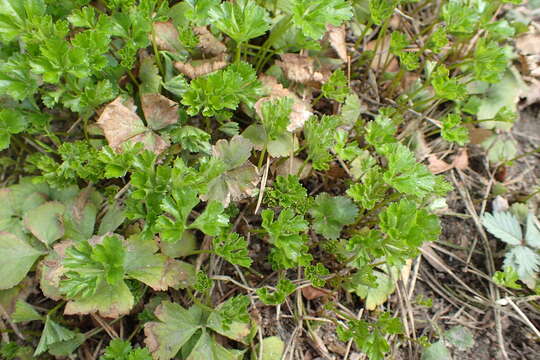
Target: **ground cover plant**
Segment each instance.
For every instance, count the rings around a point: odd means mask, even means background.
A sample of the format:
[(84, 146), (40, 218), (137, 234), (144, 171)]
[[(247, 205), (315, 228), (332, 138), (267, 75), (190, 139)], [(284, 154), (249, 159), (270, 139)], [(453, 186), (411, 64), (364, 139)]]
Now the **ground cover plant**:
[[(304, 338), (321, 357), (384, 359), (405, 351), (405, 358), (447, 359), (451, 348), (471, 349), (471, 334), (460, 325), (431, 337), (414, 329), (413, 313), (388, 305), (395, 292), (401, 300), (414, 262), (441, 234), (440, 216), (455, 185), (440, 172), (468, 169), (467, 144), (484, 149), (490, 170), (501, 172), (519, 158), (516, 141), (508, 135), (517, 117), (516, 104), (523, 84), (512, 39), (528, 30), (529, 20), (512, 12), (519, 0), (266, 0), (96, 0), (0, 0), (0, 139), (2, 182), (0, 193), (0, 299), (2, 342), (0, 353), (6, 359), (54, 358), (115, 359), (217, 359), (305, 359)], [(476, 218), (479, 226), (509, 246), (485, 276), (494, 289), (525, 297), (539, 295), (540, 231), (534, 210), (522, 202), (512, 208), (496, 208)], [(316, 329), (327, 328), (343, 350), (328, 350)], [(438, 155), (456, 154), (451, 164)]]

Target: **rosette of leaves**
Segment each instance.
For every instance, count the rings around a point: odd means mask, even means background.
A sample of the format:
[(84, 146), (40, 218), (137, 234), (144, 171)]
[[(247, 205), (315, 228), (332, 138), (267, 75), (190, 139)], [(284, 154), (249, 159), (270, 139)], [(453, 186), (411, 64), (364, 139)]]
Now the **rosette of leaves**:
[(217, 158), (225, 164), (225, 171), (220, 175), (212, 180), (208, 183), (207, 192), (200, 197), (206, 201), (216, 200), (222, 203), (224, 207), (227, 207), (231, 201), (238, 201), (244, 198), (255, 196), (257, 189), (257, 185), (260, 179), (259, 170), (249, 160), (253, 146), (251, 142), (242, 136), (236, 135), (228, 141), (223, 139), (217, 141), (212, 150), (213, 157)]
[(227, 349), (217, 341), (212, 334), (216, 333), (243, 344), (248, 345), (250, 333), (250, 319), (247, 310), (249, 299), (244, 296), (237, 296), (218, 306), (215, 310), (199, 305), (194, 305), (187, 309), (178, 304), (167, 301), (162, 302), (155, 311), (156, 321), (146, 323), (144, 330), (146, 337), (145, 342), (154, 359), (161, 360), (169, 360), (180, 354), (183, 358), (190, 359), (227, 360), (239, 360), (243, 358), (244, 350)]
[(158, 247), (154, 240), (136, 236), (124, 239), (119, 235), (113, 234), (92, 238), (88, 241), (83, 241), (67, 245), (61, 260), (63, 271), (60, 287), (61, 293), (69, 300), (65, 309), (65, 314), (85, 314), (97, 312), (106, 317), (116, 317), (128, 313), (135, 304), (135, 298), (130, 287), (134, 280), (140, 281), (158, 292), (170, 287), (177, 288), (184, 288), (190, 285), (195, 273), (194, 269), (190, 264), (171, 259), (157, 253)]
[(75, 186), (67, 187), (61, 190), (49, 188), (46, 184), (34, 184), (31, 178), (23, 178), (20, 183), (7, 188), (0, 189), (0, 201), (5, 205), (0, 208), (0, 247), (6, 256), (6, 261), (0, 269), (0, 289), (10, 288), (22, 281), (37, 259), (47, 254), (55, 242), (64, 238), (78, 239), (90, 237), (93, 233), (97, 211), (102, 199), (99, 193), (90, 188), (81, 191)]
[(534, 288), (537, 281), (538, 272), (540, 268), (540, 232), (537, 219), (532, 212), (528, 214), (526, 220), (526, 231), (524, 237), (519, 218), (511, 212), (498, 211), (491, 214), (487, 213), (483, 216), (482, 221), (485, 228), (493, 235), (508, 245), (507, 252), (505, 253), (504, 266), (505, 271), (512, 268), (517, 273), (519, 280), (523, 281), (529, 288)]

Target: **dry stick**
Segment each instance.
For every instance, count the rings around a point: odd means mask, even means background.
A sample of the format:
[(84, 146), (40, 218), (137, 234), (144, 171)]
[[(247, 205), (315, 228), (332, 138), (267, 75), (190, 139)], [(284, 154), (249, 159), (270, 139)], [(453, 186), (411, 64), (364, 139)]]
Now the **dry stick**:
[(12, 328), (14, 333), (22, 340), (25, 340), (25, 338), (19, 330), (17, 325), (12, 321), (9, 315), (3, 306), (0, 303), (0, 320), (2, 315), (11, 327)]
[(267, 161), (266, 165), (261, 182), (258, 200), (257, 203), (254, 213), (257, 214), (260, 207), (262, 203), (264, 193), (264, 189), (265, 189), (268, 177), (270, 162), (270, 156), (267, 156)]
[(114, 329), (96, 314), (91, 314), (91, 315), (100, 325), (107, 333), (112, 339), (120, 338), (119, 337), (119, 336)]
[[(453, 172), (451, 172), (452, 179), (462, 198), (465, 203), (467, 209), (471, 215), (483, 241), (487, 260), (487, 267), (489, 272), (488, 276), (493, 276), (496, 270), (491, 249), (490, 247), (488, 238), (484, 230), (473, 204), (468, 191), (462, 184), (458, 182)], [(495, 305), (495, 301), (500, 298), (499, 288), (489, 281), (489, 286), (492, 305), (495, 317), (497, 335), (499, 347), (502, 355), (504, 359), (509, 360), (509, 358), (505, 348), (504, 337), (502, 331), (501, 318), (500, 309)], [(463, 174), (459, 169), (455, 169), (458, 173), (463, 182)]]
[(524, 321), (533, 331), (538, 338), (540, 339), (540, 332), (529, 319), (522, 311), (512, 300), (511, 298), (505, 296), (504, 300), (509, 303), (512, 307)]

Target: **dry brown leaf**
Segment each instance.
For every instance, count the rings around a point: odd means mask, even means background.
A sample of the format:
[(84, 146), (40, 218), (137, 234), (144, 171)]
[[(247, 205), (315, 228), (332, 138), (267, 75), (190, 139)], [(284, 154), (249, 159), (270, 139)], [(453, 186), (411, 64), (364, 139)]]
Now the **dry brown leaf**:
[(227, 50), (226, 46), (215, 37), (204, 25), (200, 27), (195, 27), (194, 32), (198, 35), (199, 39), (199, 47), (203, 53), (210, 55), (217, 56), (225, 53)]
[[(376, 71), (383, 68), (388, 57), (390, 62), (386, 69), (387, 72), (395, 72), (399, 71), (399, 64), (395, 55), (389, 53), (390, 49), (390, 45), (391, 37), (387, 35), (379, 45), (370, 65), (371, 69)], [(377, 41), (373, 40), (366, 45), (366, 50), (374, 51)]]
[(114, 149), (119, 149), (120, 145), (131, 138), (146, 131), (146, 129), (143, 123), (137, 114), (133, 111), (133, 104), (131, 101), (123, 102), (121, 97), (119, 97), (107, 105), (96, 123), (100, 125), (110, 146)]
[(118, 152), (122, 150), (122, 145), (127, 142), (142, 142), (147, 150), (153, 151), (158, 154), (167, 148), (168, 144), (163, 139), (146, 128), (140, 118), (135, 112), (132, 100), (122, 101), (121, 96), (106, 106), (98, 120), (97, 123), (103, 130), (106, 138), (109, 144), (114, 150)]
[(477, 145), (482, 143), (488, 138), (492, 135), (492, 131), (488, 129), (474, 127), (473, 125), (469, 124), (465, 124), (465, 126), (469, 131), (470, 143), (474, 145)]
[(518, 51), (525, 55), (529, 55), (540, 54), (540, 33), (527, 33), (520, 36), (516, 39), (516, 47)]
[(327, 33), (328, 39), (332, 47), (336, 52), (342, 61), (347, 62), (348, 60), (346, 42), (346, 33), (344, 25), (338, 27), (330, 24), (326, 26), (328, 31)]
[(180, 62), (180, 61), (174, 63), (175, 68), (183, 74), (187, 76), (191, 79), (206, 75), (213, 72), (221, 69), (227, 66), (228, 62), (225, 56), (221, 55), (210, 59), (200, 60), (189, 63)]
[(436, 253), (429, 242), (425, 242), (420, 249), (424, 259), (426, 259), (429, 264), (435, 269), (440, 272), (445, 272), (446, 270), (444, 264), (445, 264), (443, 259)]
[(174, 24), (170, 22), (156, 22), (153, 24), (155, 36), (156, 46), (161, 50), (165, 50), (175, 52), (181, 49), (182, 47), (179, 40), (179, 34)]
[(299, 54), (287, 53), (281, 55), (281, 61), (276, 61), (276, 64), (282, 68), (287, 78), (293, 81), (305, 84), (314, 83), (324, 83), (330, 75), (330, 71), (326, 69), (322, 69), (316, 70), (314, 64), (314, 59), (308, 56), (301, 55)]
[(430, 155), (428, 158), (428, 162), (429, 162), (428, 168), (433, 174), (437, 174), (442, 173), (449, 170), (453, 168), (453, 165), (449, 164), (442, 160), (441, 160), (434, 155)]
[(328, 290), (319, 288), (316, 288), (312, 286), (306, 286), (308, 287), (303, 287), (301, 290), (303, 295), (307, 300), (311, 300), (330, 295), (332, 292)]
[(141, 96), (141, 102), (142, 108), (147, 124), (154, 130), (159, 130), (173, 124), (178, 123), (178, 109), (179, 107), (177, 103), (160, 94), (145, 94)]
[(466, 149), (467, 148), (463, 148), (454, 159), (452, 163), (452, 166), (457, 169), (464, 170), (468, 168), (469, 164), (468, 157), (468, 153)]

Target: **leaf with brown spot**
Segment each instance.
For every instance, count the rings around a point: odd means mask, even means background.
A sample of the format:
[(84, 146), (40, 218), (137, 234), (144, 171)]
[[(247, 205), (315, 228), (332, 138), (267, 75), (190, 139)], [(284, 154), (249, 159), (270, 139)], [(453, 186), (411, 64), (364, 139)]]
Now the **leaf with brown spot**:
[(145, 94), (141, 96), (141, 103), (143, 112), (145, 116), (145, 119), (149, 127), (154, 130), (159, 130), (178, 122), (178, 111), (179, 107), (177, 103), (160, 94)]
[[(182, 45), (179, 40), (179, 34), (174, 24), (170, 21), (168, 22), (155, 22), (153, 25), (155, 36), (155, 40), (157, 47), (161, 50), (166, 50), (172, 52), (177, 52), (182, 50)], [(150, 34), (150, 40), (152, 40), (152, 34)]]
[(346, 42), (346, 31), (344, 25), (338, 27), (330, 24), (328, 24), (327, 27), (328, 32), (327, 33), (328, 39), (332, 47), (336, 52), (342, 61), (347, 62), (348, 60)]
[(186, 63), (179, 61), (174, 63), (175, 68), (180, 72), (185, 75), (192, 79), (195, 78), (206, 75), (224, 68), (229, 64), (225, 56), (216, 56), (216, 57), (209, 59), (194, 61), (190, 63)]
[(315, 69), (314, 59), (308, 56), (291, 53), (281, 54), (281, 61), (276, 61), (276, 65), (282, 68), (287, 78), (293, 81), (305, 84), (318, 84), (323, 83), (330, 77), (330, 71), (327, 69)]
[(206, 54), (216, 56), (223, 54), (227, 51), (226, 46), (220, 41), (204, 26), (194, 27), (194, 32), (198, 35), (199, 39), (199, 47), (205, 55)]

